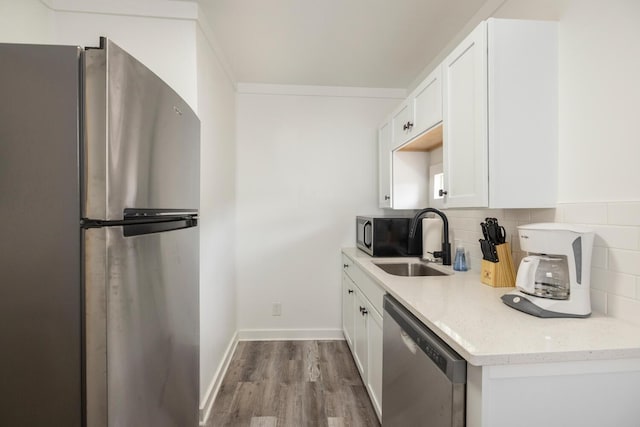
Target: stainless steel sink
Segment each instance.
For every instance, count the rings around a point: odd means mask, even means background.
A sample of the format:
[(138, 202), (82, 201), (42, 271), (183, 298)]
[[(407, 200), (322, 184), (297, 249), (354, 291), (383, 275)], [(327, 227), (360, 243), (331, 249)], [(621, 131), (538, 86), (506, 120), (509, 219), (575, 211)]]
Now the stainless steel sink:
[(377, 266), (389, 274), (399, 276), (415, 277), (418, 276), (445, 276), (450, 274), (441, 271), (419, 262), (409, 262), (407, 263), (373, 263)]

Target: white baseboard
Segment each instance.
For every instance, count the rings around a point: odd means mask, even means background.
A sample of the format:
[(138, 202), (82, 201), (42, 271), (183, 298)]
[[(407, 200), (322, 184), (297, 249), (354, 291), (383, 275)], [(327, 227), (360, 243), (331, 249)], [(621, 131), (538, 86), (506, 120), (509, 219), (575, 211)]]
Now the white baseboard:
[(223, 359), (218, 368), (205, 394), (204, 399), (202, 399), (199, 411), (200, 426), (204, 426), (208, 420), (215, 399), (218, 393), (224, 377), (226, 373), (239, 340), (239, 335), (237, 331), (233, 336), (225, 352)]
[(239, 341), (279, 340), (344, 340), (344, 336), (341, 329), (244, 329), (238, 331)]

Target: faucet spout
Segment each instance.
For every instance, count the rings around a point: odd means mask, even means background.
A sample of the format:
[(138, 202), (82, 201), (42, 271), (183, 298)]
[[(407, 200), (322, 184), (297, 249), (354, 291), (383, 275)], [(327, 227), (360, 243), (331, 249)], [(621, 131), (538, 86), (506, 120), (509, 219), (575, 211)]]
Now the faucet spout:
[(413, 218), (410, 224), (409, 235), (409, 239), (414, 239), (418, 222), (422, 217), (428, 213), (433, 213), (439, 216), (443, 222), (443, 235), (442, 250), (439, 252), (434, 252), (434, 257), (442, 258), (443, 265), (451, 265), (451, 247), (449, 239), (449, 226), (447, 216), (441, 211), (434, 208), (425, 208), (417, 213)]

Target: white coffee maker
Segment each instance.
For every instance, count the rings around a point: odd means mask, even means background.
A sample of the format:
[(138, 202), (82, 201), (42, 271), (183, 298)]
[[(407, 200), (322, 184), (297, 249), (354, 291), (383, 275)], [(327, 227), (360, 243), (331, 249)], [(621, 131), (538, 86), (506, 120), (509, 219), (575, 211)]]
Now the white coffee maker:
[(588, 228), (570, 224), (550, 223), (541, 223), (518, 226), (518, 232), (521, 249), (529, 254), (521, 262), (517, 273), (516, 290), (502, 296), (503, 302), (516, 309), (540, 317), (587, 317), (591, 314), (590, 293), (590, 279), (591, 261), (594, 233)]

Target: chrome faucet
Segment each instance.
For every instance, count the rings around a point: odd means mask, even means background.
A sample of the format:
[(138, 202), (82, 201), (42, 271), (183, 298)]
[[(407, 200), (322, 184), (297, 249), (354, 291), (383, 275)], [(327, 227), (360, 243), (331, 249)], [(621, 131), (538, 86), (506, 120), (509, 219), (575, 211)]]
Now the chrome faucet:
[(410, 224), (409, 237), (411, 241), (415, 236), (417, 225), (422, 216), (428, 213), (434, 213), (441, 217), (443, 224), (443, 235), (442, 250), (433, 252), (433, 257), (442, 259), (442, 264), (447, 266), (451, 265), (451, 246), (449, 240), (449, 229), (448, 220), (445, 214), (439, 210), (432, 208), (425, 208), (417, 213), (413, 218)]

